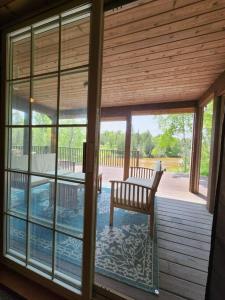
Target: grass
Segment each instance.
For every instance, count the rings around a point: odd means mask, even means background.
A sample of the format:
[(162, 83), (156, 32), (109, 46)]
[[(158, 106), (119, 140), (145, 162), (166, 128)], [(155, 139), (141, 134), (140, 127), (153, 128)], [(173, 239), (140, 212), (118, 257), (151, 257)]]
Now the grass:
[(184, 172), (183, 169), (182, 158), (174, 158), (168, 157), (164, 158), (164, 157), (162, 158), (141, 158), (139, 162), (139, 166), (143, 167), (154, 168), (156, 161), (161, 160), (162, 162), (163, 167), (169, 172)]

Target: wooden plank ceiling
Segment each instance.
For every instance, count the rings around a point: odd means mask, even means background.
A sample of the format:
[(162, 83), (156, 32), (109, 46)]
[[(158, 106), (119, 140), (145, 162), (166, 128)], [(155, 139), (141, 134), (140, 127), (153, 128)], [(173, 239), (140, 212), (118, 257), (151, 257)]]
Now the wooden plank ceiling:
[(191, 0), (168, 0), (144, 1), (140, 0), (114, 12), (106, 12), (105, 25), (104, 53), (103, 92), (103, 106), (109, 106), (139, 104), (155, 102), (176, 101), (199, 99), (202, 94), (225, 69), (225, 1), (207, 0), (203, 1)]
[[(103, 62), (102, 106), (107, 107), (192, 100), (198, 99), (225, 69), (225, 0), (139, 0), (112, 11), (105, 12), (104, 50)], [(62, 69), (86, 65), (88, 58), (88, 48), (89, 22), (85, 19), (78, 23), (65, 25), (62, 31)], [(36, 37), (34, 58), (35, 66), (34, 71), (36, 75), (44, 72), (57, 70), (58, 44), (58, 34), (57, 29), (52, 29), (47, 32)], [(86, 106), (87, 82), (87, 75), (85, 71), (81, 73), (62, 78), (61, 110), (78, 109)], [(15, 68), (14, 77), (29, 75), (29, 39), (16, 42), (14, 60)], [(57, 81), (52, 78), (48, 80), (37, 81), (35, 96), (39, 103), (52, 108), (56, 105), (55, 96)], [(25, 92), (22, 87), (17, 95), (24, 96)]]

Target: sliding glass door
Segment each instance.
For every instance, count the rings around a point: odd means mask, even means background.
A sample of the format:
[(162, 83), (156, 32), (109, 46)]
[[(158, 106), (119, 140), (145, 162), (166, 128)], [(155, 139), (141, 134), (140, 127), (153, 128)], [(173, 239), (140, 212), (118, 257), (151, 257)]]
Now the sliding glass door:
[(5, 206), (4, 210), (5, 228), (5, 245), (4, 250), (6, 261), (11, 261), (75, 292), (81, 299), (91, 299), (94, 248), (95, 206), (96, 195), (98, 139), (100, 94), (103, 8), (101, 1), (92, 1), (54, 15), (48, 18), (7, 34), (7, 120), (5, 125), (7, 156), (5, 167)]

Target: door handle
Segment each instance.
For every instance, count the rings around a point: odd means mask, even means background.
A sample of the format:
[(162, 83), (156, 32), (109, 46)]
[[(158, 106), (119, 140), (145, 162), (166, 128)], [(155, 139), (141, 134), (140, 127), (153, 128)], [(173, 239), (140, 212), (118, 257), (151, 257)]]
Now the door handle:
[(86, 162), (87, 148), (87, 144), (85, 141), (83, 144), (83, 156), (82, 171), (84, 173), (86, 173)]

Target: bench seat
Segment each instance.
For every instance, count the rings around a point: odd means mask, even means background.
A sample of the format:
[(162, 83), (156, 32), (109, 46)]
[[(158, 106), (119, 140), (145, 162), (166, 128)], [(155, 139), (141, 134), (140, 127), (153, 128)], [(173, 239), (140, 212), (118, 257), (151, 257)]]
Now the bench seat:
[(141, 167), (133, 167), (131, 171), (131, 177), (129, 177), (124, 181), (111, 181), (111, 188), (110, 211), (110, 226), (113, 226), (114, 207), (120, 208), (133, 211), (144, 213), (150, 215), (150, 234), (153, 238), (154, 218), (154, 202), (155, 194), (157, 190), (163, 171), (161, 167), (161, 162), (158, 162), (154, 170), (145, 168), (143, 171)]
[(150, 187), (151, 189), (152, 185), (152, 180), (150, 179), (139, 178), (133, 177), (128, 177), (126, 181), (125, 182), (136, 184), (148, 187)]

